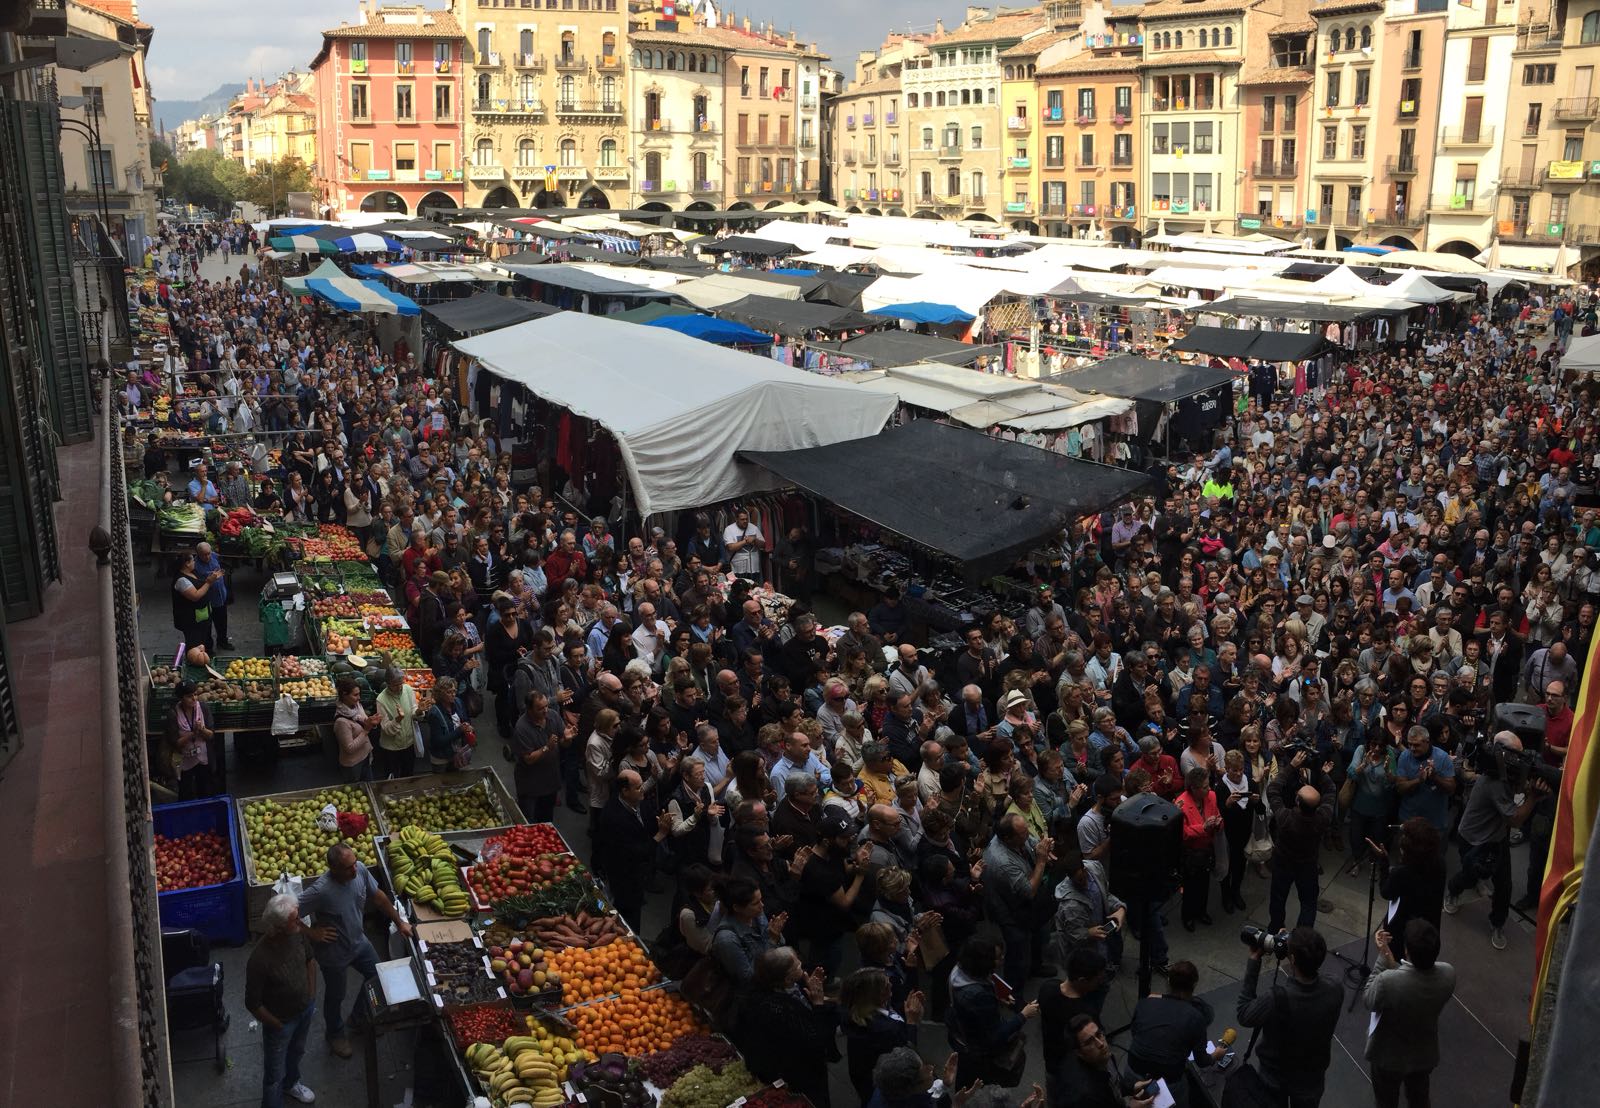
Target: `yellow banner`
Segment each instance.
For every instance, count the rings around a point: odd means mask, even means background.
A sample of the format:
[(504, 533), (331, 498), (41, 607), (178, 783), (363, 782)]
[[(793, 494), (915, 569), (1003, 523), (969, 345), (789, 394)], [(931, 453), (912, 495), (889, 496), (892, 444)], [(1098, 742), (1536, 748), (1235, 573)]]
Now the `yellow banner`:
[(1547, 174), (1550, 179), (1571, 180), (1580, 180), (1584, 177), (1585, 163), (1581, 161), (1569, 161), (1559, 160), (1549, 163)]

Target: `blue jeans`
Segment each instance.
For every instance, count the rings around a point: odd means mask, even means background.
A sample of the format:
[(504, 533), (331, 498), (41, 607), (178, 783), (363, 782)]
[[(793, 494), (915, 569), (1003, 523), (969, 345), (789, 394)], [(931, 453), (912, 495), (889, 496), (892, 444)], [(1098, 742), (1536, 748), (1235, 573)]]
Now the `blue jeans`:
[[(377, 955), (369, 940), (363, 936), (351, 962), (338, 967), (321, 966), (325, 985), (324, 1012), (327, 1035), (331, 1038), (341, 1035), (346, 1027), (343, 1009), (347, 985), (348, 970), (353, 967), (358, 971), (363, 982), (376, 976)], [(360, 1012), (352, 1012), (351, 1020), (358, 1026), (366, 1024), (366, 1015)]]
[(284, 1102), (284, 1092), (300, 1082), (300, 1066), (308, 1031), (316, 1007), (314, 1000), (299, 1015), (284, 1023), (278, 1030), (263, 1026), (263, 1083), (262, 1108), (281, 1108)]

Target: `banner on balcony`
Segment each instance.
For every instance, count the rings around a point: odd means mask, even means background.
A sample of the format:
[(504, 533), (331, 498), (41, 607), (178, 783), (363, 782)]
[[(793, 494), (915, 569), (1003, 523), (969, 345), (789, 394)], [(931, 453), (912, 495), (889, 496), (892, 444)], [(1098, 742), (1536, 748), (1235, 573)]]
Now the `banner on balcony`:
[(1241, 218), (1239, 221), (1240, 228), (1246, 230), (1257, 230), (1261, 228), (1262, 224), (1261, 219), (1251, 218)]
[(1551, 180), (1581, 180), (1584, 176), (1585, 162), (1579, 161), (1558, 160), (1549, 163), (1547, 175)]

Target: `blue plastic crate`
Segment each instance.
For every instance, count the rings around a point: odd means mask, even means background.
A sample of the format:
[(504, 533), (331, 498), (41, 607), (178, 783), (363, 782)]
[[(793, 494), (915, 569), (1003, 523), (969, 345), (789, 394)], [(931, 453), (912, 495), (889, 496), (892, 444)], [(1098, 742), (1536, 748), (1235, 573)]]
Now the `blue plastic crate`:
[(220, 884), (158, 893), (158, 914), (163, 929), (199, 929), (212, 944), (243, 945), (249, 937), (243, 862), (236, 832), (233, 798), (225, 796), (152, 807), (153, 833), (170, 838), (211, 831), (218, 833), (228, 842), (234, 879)]

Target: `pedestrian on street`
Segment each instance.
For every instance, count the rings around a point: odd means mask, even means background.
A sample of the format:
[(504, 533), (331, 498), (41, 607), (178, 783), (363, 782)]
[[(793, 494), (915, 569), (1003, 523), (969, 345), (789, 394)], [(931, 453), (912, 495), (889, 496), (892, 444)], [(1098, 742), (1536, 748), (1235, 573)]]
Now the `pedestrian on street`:
[(296, 898), (282, 894), (272, 897), (263, 912), (262, 923), (266, 932), (251, 952), (246, 965), (245, 1007), (262, 1025), (262, 1108), (281, 1108), (286, 1095), (302, 1103), (313, 1103), (316, 1095), (300, 1081), (300, 1065), (315, 1008), (317, 965), (309, 932), (303, 924)]

